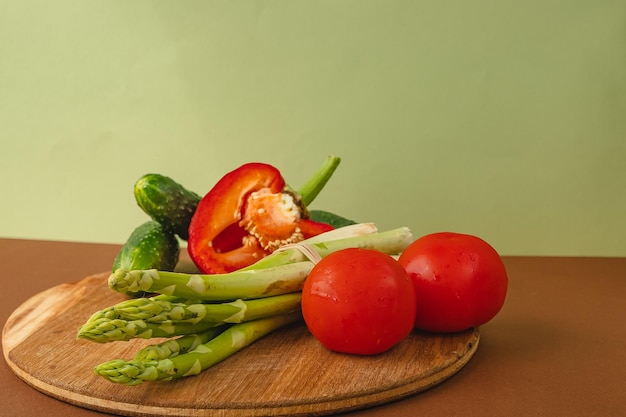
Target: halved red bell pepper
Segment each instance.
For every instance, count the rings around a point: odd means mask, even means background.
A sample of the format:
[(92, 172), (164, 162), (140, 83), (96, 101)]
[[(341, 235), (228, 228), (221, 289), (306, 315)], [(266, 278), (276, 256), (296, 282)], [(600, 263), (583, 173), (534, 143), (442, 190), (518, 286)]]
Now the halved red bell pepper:
[[(298, 242), (326, 231), (333, 230), (330, 225), (309, 220), (307, 211), (300, 194), (289, 189), (278, 169), (268, 164), (254, 162), (246, 164), (227, 174), (201, 199), (192, 218), (189, 228), (188, 251), (192, 260), (203, 273), (226, 273), (251, 265), (283, 245)], [(337, 157), (333, 166), (325, 163), (325, 176), (320, 176), (320, 171), (316, 174), (318, 182), (309, 180), (308, 184), (318, 183), (316, 187), (307, 187), (313, 193), (318, 193), (338, 163)], [(308, 195), (305, 200), (310, 202), (314, 196)]]

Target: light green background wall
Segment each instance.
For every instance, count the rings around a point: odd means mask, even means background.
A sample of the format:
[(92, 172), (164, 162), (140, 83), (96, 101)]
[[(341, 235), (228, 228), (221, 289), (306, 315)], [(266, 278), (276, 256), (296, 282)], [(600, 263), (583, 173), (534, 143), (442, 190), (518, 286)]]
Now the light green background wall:
[(626, 3), (622, 0), (439, 1), (363, 0), (341, 1), (3, 1), (0, 16), (0, 236), (7, 237), (121, 243), (146, 217), (135, 204), (132, 193), (133, 182), (147, 171), (166, 174), (202, 194), (224, 173), (252, 159), (277, 165), (291, 184), (297, 187), (330, 153), (343, 157), (342, 165), (312, 208), (328, 209), (359, 220), (376, 222), (381, 229), (409, 225), (416, 236), (434, 231), (449, 230), (477, 234), (492, 243), (502, 254), (626, 256), (626, 171)]

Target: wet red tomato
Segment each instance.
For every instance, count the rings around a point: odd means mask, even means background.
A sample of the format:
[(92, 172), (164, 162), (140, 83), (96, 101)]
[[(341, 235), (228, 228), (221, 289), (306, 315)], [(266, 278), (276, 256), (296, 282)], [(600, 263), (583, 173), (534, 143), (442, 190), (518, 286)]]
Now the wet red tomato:
[(366, 355), (381, 353), (388, 350), (408, 336), (413, 329), (416, 307), (413, 285), (406, 272), (391, 256), (375, 250), (351, 248), (335, 252), (325, 257), (313, 268), (305, 282), (302, 294), (302, 310), (304, 319), (309, 330), (326, 348), (337, 352)]
[(435, 332), (455, 332), (482, 325), (492, 319), (501, 309), (505, 300), (508, 283), (507, 273), (501, 258), (494, 248), (482, 239), (471, 235), (447, 232), (426, 235), (416, 240), (403, 251), (398, 261), (406, 270), (414, 284), (417, 303), (415, 327), (423, 330)]

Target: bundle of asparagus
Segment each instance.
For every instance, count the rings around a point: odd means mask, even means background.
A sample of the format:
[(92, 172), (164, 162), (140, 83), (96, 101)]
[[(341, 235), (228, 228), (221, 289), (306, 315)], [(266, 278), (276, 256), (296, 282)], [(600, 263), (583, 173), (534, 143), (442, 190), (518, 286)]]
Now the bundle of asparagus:
[(398, 254), (412, 242), (412, 234), (408, 228), (400, 228), (378, 233), (375, 224), (362, 223), (333, 230), (306, 240), (299, 244), (284, 247), (250, 266), (231, 273), (210, 275), (148, 270), (127, 271), (119, 268), (108, 279), (110, 289), (126, 294), (136, 292), (157, 293), (153, 297), (129, 299), (94, 313), (78, 330), (78, 337), (100, 343), (141, 338), (169, 338), (167, 341), (149, 346), (137, 352), (132, 360), (116, 359), (95, 366), (95, 373), (115, 383), (135, 385), (148, 381), (164, 381), (197, 374), (232, 355), (255, 341), (279, 328), (301, 321), (300, 303), (302, 286), (314, 264), (307, 252), (323, 257), (338, 250), (355, 247), (373, 249), (389, 254)]

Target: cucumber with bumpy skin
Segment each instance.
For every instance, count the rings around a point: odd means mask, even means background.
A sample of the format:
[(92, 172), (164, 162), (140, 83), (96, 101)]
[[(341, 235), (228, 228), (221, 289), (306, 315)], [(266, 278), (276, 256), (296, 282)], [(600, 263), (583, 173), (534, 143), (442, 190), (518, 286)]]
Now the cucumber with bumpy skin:
[(160, 174), (146, 174), (137, 180), (134, 187), (134, 193), (136, 201), (140, 208), (154, 220), (162, 225), (164, 229), (174, 233), (184, 240), (188, 240), (188, 228), (192, 217), (201, 198), (200, 196), (193, 192), (188, 190), (171, 178)]
[(139, 226), (133, 231), (122, 248), (118, 253), (113, 264), (113, 272), (120, 268), (127, 270), (132, 270), (155, 269), (167, 271), (173, 271), (178, 262), (180, 251), (180, 245), (175, 235), (169, 231), (165, 230), (160, 223), (150, 220)]
[(328, 224), (335, 228), (338, 228), (350, 225), (356, 224), (356, 222), (335, 214), (327, 211), (321, 210), (309, 210), (310, 219), (314, 221)]

